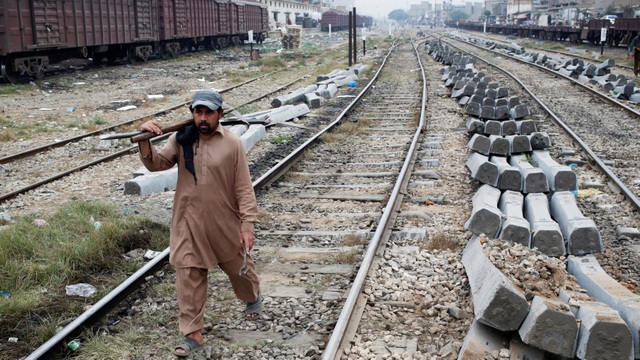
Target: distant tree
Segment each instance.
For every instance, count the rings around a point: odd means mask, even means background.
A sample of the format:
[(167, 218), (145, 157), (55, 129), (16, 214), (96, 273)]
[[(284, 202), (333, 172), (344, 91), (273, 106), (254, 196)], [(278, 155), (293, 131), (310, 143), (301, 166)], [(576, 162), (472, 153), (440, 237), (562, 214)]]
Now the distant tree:
[(613, 4), (611, 4), (606, 8), (605, 13), (607, 15), (615, 15), (616, 13), (615, 8)]
[(408, 14), (403, 10), (401, 9), (397, 9), (392, 11), (388, 14), (388, 18), (392, 20), (394, 20), (398, 22), (402, 22), (408, 19)]
[(454, 21), (457, 21), (466, 19), (470, 16), (467, 13), (462, 10), (458, 9), (454, 10), (449, 13), (449, 18)]
[(491, 11), (489, 10), (485, 10), (483, 13), (485, 17), (487, 17), (491, 16)]

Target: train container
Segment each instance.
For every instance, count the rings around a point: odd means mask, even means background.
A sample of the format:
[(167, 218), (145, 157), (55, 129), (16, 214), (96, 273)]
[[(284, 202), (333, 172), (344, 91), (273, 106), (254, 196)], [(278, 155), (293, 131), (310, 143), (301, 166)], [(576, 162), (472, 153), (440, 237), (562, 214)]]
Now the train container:
[[(605, 42), (609, 47), (623, 46), (627, 46), (631, 40), (640, 30), (640, 18), (623, 18), (616, 19), (614, 23), (607, 19), (590, 19), (588, 22), (576, 27), (564, 26), (541, 26), (494, 24), (487, 24), (486, 31), (491, 33), (558, 41), (567, 41), (573, 43), (578, 43), (587, 42), (595, 45), (601, 43), (601, 39), (602, 29), (606, 29), (606, 38)], [(484, 31), (485, 25), (481, 22), (462, 21), (455, 22), (447, 22), (446, 26), (462, 28), (473, 31)]]
[(72, 57), (86, 57), (109, 52), (111, 47), (121, 55), (129, 53), (133, 56), (147, 56), (158, 36), (159, 27), (156, 0), (137, 0), (135, 8), (132, 1), (124, 0), (95, 0), (91, 1), (73, 0), (69, 1), (57, 0), (50, 1), (38, 0), (0, 0), (0, 52), (1, 72), (4, 79), (8, 81), (15, 81), (22, 74), (41, 79), (49, 63)]
[(255, 42), (261, 43), (267, 37), (269, 22), (267, 6), (254, 0), (0, 0), (0, 57), (1, 75), (6, 81), (15, 82), (23, 75), (41, 79), (49, 64), (74, 57), (91, 58), (98, 64), (105, 59), (111, 62), (123, 57), (134, 63), (139, 60), (145, 61), (151, 56), (156, 54), (165, 58), (183, 51), (204, 47), (209, 49), (220, 48), (248, 40), (248, 31), (252, 29)]
[[(336, 31), (343, 30), (347, 30), (349, 26), (349, 13), (340, 11), (330, 10), (322, 13), (322, 17), (320, 22), (322, 31), (329, 31), (329, 25), (331, 25), (331, 29)], [(369, 16), (364, 16), (356, 14), (356, 27), (368, 27), (372, 26), (373, 18)]]
[(349, 14), (344, 12), (338, 11), (327, 11), (322, 13), (321, 23), (321, 27), (322, 31), (329, 31), (329, 25), (331, 25), (331, 30), (334, 31), (348, 29), (349, 22), (348, 20)]

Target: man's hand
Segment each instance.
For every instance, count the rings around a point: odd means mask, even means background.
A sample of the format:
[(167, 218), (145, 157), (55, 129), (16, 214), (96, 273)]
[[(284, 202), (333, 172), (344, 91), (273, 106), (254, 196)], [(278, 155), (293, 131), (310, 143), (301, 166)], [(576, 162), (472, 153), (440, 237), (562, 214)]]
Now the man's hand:
[(254, 243), (254, 241), (255, 237), (253, 232), (247, 231), (245, 232), (241, 232), (241, 241), (244, 245), (246, 249), (247, 254), (248, 253), (252, 250)]
[(151, 120), (144, 123), (139, 126), (138, 130), (150, 132), (155, 134), (160, 135), (162, 134), (162, 130), (159, 123), (155, 120)]

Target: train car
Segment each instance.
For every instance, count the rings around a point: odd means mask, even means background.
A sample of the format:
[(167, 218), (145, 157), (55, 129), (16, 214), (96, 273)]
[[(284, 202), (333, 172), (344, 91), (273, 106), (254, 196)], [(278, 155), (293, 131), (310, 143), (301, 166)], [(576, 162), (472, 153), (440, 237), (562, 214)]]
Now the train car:
[(254, 35), (254, 41), (260, 43), (266, 38), (268, 31), (268, 9), (266, 5), (252, 0), (230, 0), (231, 39), (231, 44), (238, 45), (249, 40), (247, 32), (252, 31)]
[[(329, 31), (329, 25), (331, 25), (332, 31), (348, 30), (349, 26), (349, 13), (335, 10), (331, 10), (323, 13), (320, 22), (322, 31)], [(372, 26), (373, 22), (373, 18), (369, 16), (363, 16), (356, 14), (356, 27), (368, 27)]]
[(41, 78), (49, 64), (71, 57), (88, 57), (95, 53), (105, 53), (111, 49), (113, 54), (135, 56), (147, 56), (153, 47), (153, 43), (158, 40), (159, 31), (157, 0), (136, 0), (136, 8), (129, 0), (102, 0), (98, 1), (64, 0), (45, 1), (39, 0), (0, 0), (0, 63), (2, 76), (6, 81), (15, 82), (22, 73), (35, 78)]
[(349, 14), (341, 11), (331, 10), (322, 13), (321, 24), (321, 31), (329, 31), (329, 25), (331, 25), (331, 30), (335, 31), (348, 29), (349, 23)]
[(255, 41), (261, 43), (267, 36), (269, 23), (267, 6), (255, 0), (46, 0), (0, 0), (0, 57), (1, 75), (7, 82), (16, 82), (23, 75), (33, 78), (42, 78), (49, 64), (72, 58), (92, 58), (94, 62), (99, 63), (106, 59), (110, 62), (123, 58), (130, 62), (145, 61), (152, 55), (159, 55), (165, 58), (186, 50), (198, 49), (203, 46), (208, 49), (221, 48), (230, 44), (238, 44), (248, 40), (248, 30), (253, 31)]
[(600, 44), (602, 29), (607, 28), (606, 40), (606, 44), (611, 47), (622, 45), (620, 44), (628, 45), (631, 40), (640, 30), (640, 18), (621, 18), (612, 23), (606, 19), (591, 19), (586, 26), (583, 27), (582, 32), (582, 39), (593, 44)]
[[(631, 18), (627, 19), (616, 19), (614, 24), (609, 19), (592, 19), (587, 23), (578, 27), (564, 26), (543, 26), (486, 24), (486, 31), (491, 33), (557, 41), (567, 41), (573, 43), (578, 43), (587, 42), (596, 45), (601, 43), (601, 37), (602, 29), (606, 29), (606, 44), (611, 47), (614, 47), (622, 45), (626, 46), (630, 41), (640, 30), (640, 18)], [(472, 31), (483, 31), (485, 28), (485, 24), (481, 22), (474, 22), (461, 20), (456, 22), (451, 21), (446, 23), (447, 26), (461, 28)]]

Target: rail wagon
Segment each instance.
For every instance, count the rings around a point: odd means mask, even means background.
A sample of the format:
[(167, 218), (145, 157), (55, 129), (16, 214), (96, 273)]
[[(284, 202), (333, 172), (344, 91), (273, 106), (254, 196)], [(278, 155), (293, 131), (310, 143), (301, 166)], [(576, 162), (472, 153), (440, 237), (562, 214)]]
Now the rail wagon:
[[(623, 45), (627, 45), (630, 41), (640, 30), (640, 18), (631, 18), (627, 19), (618, 19), (613, 23), (606, 19), (590, 19), (588, 22), (577, 27), (563, 26), (537, 26), (505, 24), (486, 24), (486, 31), (491, 33), (558, 41), (568, 41), (572, 43), (578, 43), (587, 42), (593, 44), (600, 44), (601, 34), (603, 28), (607, 29), (606, 43), (612, 47)], [(466, 21), (462, 20), (456, 22), (450, 21), (445, 24), (450, 27), (456, 27), (474, 31), (483, 31), (485, 27), (484, 23), (476, 21)]]
[(266, 5), (253, 0), (0, 0), (0, 68), (2, 77), (8, 82), (17, 82), (22, 75), (41, 79), (49, 64), (72, 58), (91, 58), (98, 64), (105, 59), (111, 62), (123, 57), (132, 63), (140, 60), (145, 61), (152, 55), (159, 55), (165, 58), (186, 50), (197, 49), (202, 46), (208, 49), (221, 48), (230, 44), (238, 44), (248, 39), (248, 31), (252, 30), (258, 43), (265, 39), (268, 31), (268, 13)]
[[(336, 31), (348, 29), (349, 25), (349, 13), (341, 11), (330, 10), (322, 13), (321, 22), (321, 31), (329, 31), (329, 25), (331, 25), (331, 29)], [(368, 27), (372, 26), (373, 18), (369, 16), (362, 16), (356, 14), (356, 27)]]
[(137, 0), (134, 8), (134, 2), (127, 0), (97, 0), (93, 1), (73, 0), (0, 0), (0, 56), (2, 77), (9, 81), (16, 81), (20, 74), (26, 74), (32, 77), (41, 78), (50, 62), (55, 62), (72, 57), (87, 57), (97, 53), (106, 52), (112, 46), (116, 46), (119, 54), (143, 55), (158, 38), (159, 34), (158, 11), (157, 0)]

